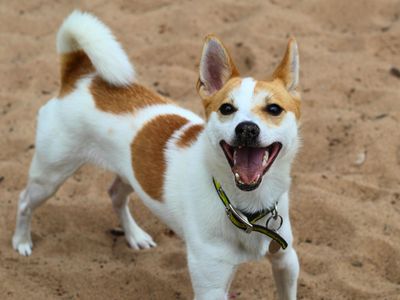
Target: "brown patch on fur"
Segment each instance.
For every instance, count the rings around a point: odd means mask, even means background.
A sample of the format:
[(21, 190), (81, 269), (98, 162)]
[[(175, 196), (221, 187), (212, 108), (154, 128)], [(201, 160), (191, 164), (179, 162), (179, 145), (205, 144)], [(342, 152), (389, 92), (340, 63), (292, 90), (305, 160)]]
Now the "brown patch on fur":
[(188, 123), (188, 120), (178, 115), (169, 114), (167, 115), (161, 115), (154, 118), (144, 125), (135, 138), (131, 146), (132, 165), (136, 178), (143, 189), (151, 198), (158, 200), (162, 200), (164, 183), (164, 179), (166, 168), (165, 154), (166, 144), (176, 130)]
[(115, 114), (131, 113), (137, 110), (151, 105), (172, 103), (172, 101), (159, 95), (156, 93), (138, 84), (134, 83), (127, 86), (115, 86), (110, 84), (97, 75), (93, 80), (90, 86), (90, 90), (93, 96), (97, 108), (103, 111)]
[(94, 72), (95, 70), (88, 56), (81, 50), (73, 52), (64, 54), (61, 55), (61, 85), (59, 95), (60, 99), (61, 98), (73, 91), (75, 87), (77, 81), (84, 76)]
[[(255, 106), (252, 110), (254, 113), (267, 122), (275, 125), (279, 125), (283, 118), (286, 112), (293, 112), (297, 120), (299, 119), (301, 114), (300, 110), (301, 102), (299, 96), (298, 98), (289, 93), (284, 86), (282, 81), (278, 79), (269, 82), (263, 81), (257, 81), (254, 91), (255, 95), (263, 91), (264, 90), (269, 96), (265, 100), (263, 104)], [(285, 110), (278, 116), (273, 116), (267, 113), (265, 109), (268, 104), (277, 104)]]
[(197, 138), (199, 134), (203, 131), (204, 127), (204, 125), (200, 124), (195, 124), (197, 125), (193, 125), (186, 129), (182, 135), (180, 137), (177, 143), (177, 146), (182, 148), (189, 147)]
[(205, 110), (207, 120), (208, 119), (211, 113), (214, 112), (218, 112), (220, 107), (223, 103), (232, 103), (232, 99), (229, 98), (229, 94), (232, 90), (238, 86), (240, 86), (242, 79), (238, 77), (234, 77), (229, 80), (228, 81), (220, 90), (210, 97), (208, 98), (203, 98), (203, 103)]

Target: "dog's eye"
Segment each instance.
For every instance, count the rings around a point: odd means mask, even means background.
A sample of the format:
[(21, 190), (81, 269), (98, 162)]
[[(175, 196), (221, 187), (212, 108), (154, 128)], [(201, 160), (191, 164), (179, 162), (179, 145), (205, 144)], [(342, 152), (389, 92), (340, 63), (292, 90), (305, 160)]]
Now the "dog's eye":
[(266, 106), (266, 109), (267, 113), (268, 113), (273, 116), (277, 116), (281, 114), (283, 110), (283, 108), (276, 104), (270, 104)]
[(225, 103), (221, 105), (219, 109), (221, 113), (221, 114), (225, 115), (229, 115), (237, 111), (237, 109), (232, 105), (228, 103)]

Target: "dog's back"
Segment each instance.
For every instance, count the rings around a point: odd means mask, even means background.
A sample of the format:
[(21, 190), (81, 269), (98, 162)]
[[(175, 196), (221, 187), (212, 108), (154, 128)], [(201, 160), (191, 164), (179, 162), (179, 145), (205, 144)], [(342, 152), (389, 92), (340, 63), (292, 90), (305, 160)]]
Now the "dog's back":
[(109, 29), (101, 21), (89, 14), (74, 11), (64, 22), (57, 35), (57, 48), (60, 55), (61, 67), (61, 81), (59, 94), (40, 109), (38, 119), (35, 154), (31, 165), (28, 186), (21, 194), (19, 212), (17, 218), (17, 229), (13, 239), (13, 245), (22, 255), (30, 255), (32, 244), (28, 227), (31, 211), (56, 192), (59, 186), (81, 166), (88, 162), (101, 166), (117, 174), (117, 178), (109, 191), (114, 201), (114, 207), (120, 215), (129, 244), (134, 248), (145, 247), (152, 245), (151, 237), (147, 237), (128, 214), (126, 197), (134, 188), (145, 202), (155, 210), (160, 209), (164, 185), (164, 176), (167, 166), (165, 154), (168, 143), (175, 139), (178, 144), (180, 135), (185, 139), (185, 131), (191, 132), (194, 128), (201, 128), (203, 120), (192, 112), (182, 109), (170, 100), (137, 83), (134, 69), (126, 54)]
[[(82, 163), (87, 161), (102, 165), (122, 176), (127, 182), (132, 176), (132, 165), (128, 162), (132, 159), (132, 163), (141, 184), (146, 186), (150, 175), (153, 186), (157, 180), (159, 168), (152, 166), (159, 159), (159, 155), (174, 132), (191, 121), (202, 123), (201, 119), (195, 115), (178, 107), (174, 102), (137, 83), (134, 69), (127, 56), (108, 28), (92, 15), (75, 11), (64, 22), (57, 35), (57, 48), (60, 55), (61, 81), (59, 94), (42, 108), (39, 115), (39, 129), (37, 135), (39, 149), (36, 150), (46, 152), (49, 147), (54, 151), (63, 150), (63, 145), (50, 146), (63, 140), (68, 144), (65, 150), (80, 158)], [(159, 200), (162, 195), (150, 191), (150, 195)], [(129, 151), (141, 153), (139, 158)], [(57, 135), (57, 141), (48, 137)]]

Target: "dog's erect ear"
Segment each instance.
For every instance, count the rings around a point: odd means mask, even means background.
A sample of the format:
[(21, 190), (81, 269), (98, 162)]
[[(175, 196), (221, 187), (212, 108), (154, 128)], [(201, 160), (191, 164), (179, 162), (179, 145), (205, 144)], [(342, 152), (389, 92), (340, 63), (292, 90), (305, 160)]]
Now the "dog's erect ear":
[(299, 68), (300, 66), (299, 61), (299, 57), (298, 48), (296, 40), (292, 36), (289, 40), (287, 47), (286, 52), (281, 62), (274, 72), (272, 76), (273, 79), (281, 79), (286, 88), (290, 92), (295, 92), (299, 82)]
[(208, 35), (206, 38), (201, 57), (199, 69), (199, 79), (197, 85), (198, 94), (204, 99), (209, 97), (222, 88), (227, 81), (232, 77), (238, 76), (239, 74), (227, 50), (219, 39), (212, 35)]

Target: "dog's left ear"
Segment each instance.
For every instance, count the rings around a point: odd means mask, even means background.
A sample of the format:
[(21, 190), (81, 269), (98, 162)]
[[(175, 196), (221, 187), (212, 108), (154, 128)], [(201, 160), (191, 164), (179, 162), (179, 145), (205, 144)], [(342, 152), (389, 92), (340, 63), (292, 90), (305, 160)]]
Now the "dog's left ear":
[(219, 39), (213, 35), (208, 35), (206, 38), (201, 57), (199, 68), (199, 79), (197, 85), (198, 92), (201, 98), (205, 99), (210, 97), (223, 87), (228, 80), (233, 77), (239, 76), (236, 66), (234, 64), (232, 59), (227, 50)]
[(274, 72), (272, 76), (273, 79), (280, 79), (283, 83), (287, 90), (291, 93), (295, 93), (299, 82), (299, 67), (300, 69), (298, 48), (296, 40), (292, 36), (289, 40), (285, 54), (281, 62)]

